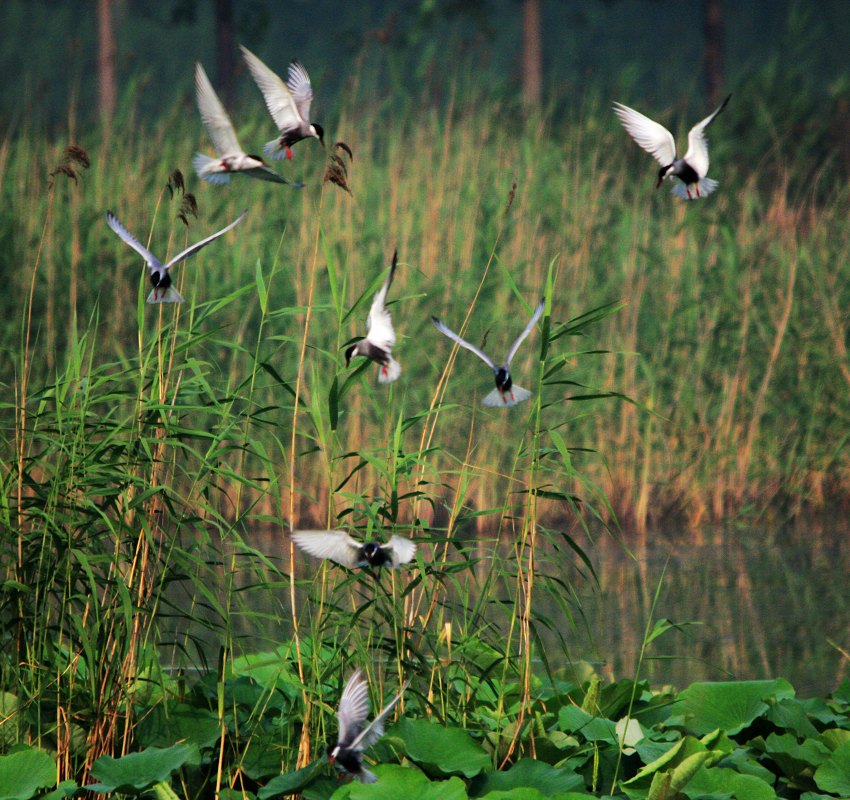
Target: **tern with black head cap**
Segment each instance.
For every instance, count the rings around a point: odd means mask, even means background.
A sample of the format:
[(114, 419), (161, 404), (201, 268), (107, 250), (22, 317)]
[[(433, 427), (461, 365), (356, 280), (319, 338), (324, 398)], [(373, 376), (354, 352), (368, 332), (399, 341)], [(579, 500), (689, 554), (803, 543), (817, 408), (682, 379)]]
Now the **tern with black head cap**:
[(476, 355), (493, 370), (496, 386), (482, 401), (483, 405), (491, 407), (510, 407), (531, 397), (533, 393), (513, 383), (509, 370), (510, 364), (519, 347), (532, 330), (542, 314), (545, 306), (545, 299), (541, 299), (526, 327), (510, 348), (504, 364), (498, 366), (482, 351), (462, 338), (446, 326), (436, 317), (432, 317), (433, 324), (444, 334), (458, 344)]
[(379, 368), (378, 381), (382, 383), (389, 383), (395, 381), (401, 373), (401, 366), (392, 356), (392, 349), (396, 342), (396, 338), (390, 313), (386, 307), (386, 297), (392, 283), (397, 264), (397, 250), (393, 255), (390, 272), (381, 289), (375, 294), (367, 320), (367, 336), (345, 350), (346, 367), (355, 356), (363, 356), (377, 363)]
[(372, 541), (361, 543), (342, 530), (316, 531), (301, 530), (291, 533), (292, 541), (301, 549), (310, 555), (318, 558), (331, 560), (350, 569), (369, 567), (376, 568), (385, 567), (396, 569), (413, 560), (416, 550), (416, 545), (412, 540), (393, 534), (385, 545)]
[[(285, 184), (291, 183), (271, 169), (259, 156), (245, 153), (238, 141), (233, 125), (211, 84), (201, 64), (196, 62), (195, 79), (197, 101), (203, 124), (217, 152), (216, 159), (198, 152), (193, 159), (193, 166), (201, 179), (214, 184), (229, 184), (231, 174), (241, 174), (261, 180)], [(297, 188), (301, 188), (301, 184), (291, 184)]]
[(247, 213), (247, 209), (234, 221), (224, 228), (179, 253), (165, 264), (158, 259), (129, 232), (111, 211), (106, 213), (107, 224), (123, 241), (139, 253), (145, 261), (150, 274), (150, 280), (154, 288), (150, 293), (147, 299), (147, 303), (163, 303), (170, 302), (181, 303), (185, 300), (172, 285), (170, 270), (173, 266), (193, 255), (201, 249), (233, 228), (243, 220)]
[(688, 137), (688, 149), (683, 158), (678, 158), (674, 138), (671, 132), (661, 125), (642, 114), (622, 104), (615, 102), (613, 110), (631, 137), (661, 164), (656, 184), (657, 189), (667, 177), (680, 179), (673, 186), (672, 191), (677, 197), (690, 200), (702, 198), (714, 191), (718, 185), (717, 181), (706, 177), (709, 166), (708, 146), (705, 131), (731, 99), (731, 93), (714, 112), (691, 128)]
[(246, 47), (240, 45), (241, 51), (253, 78), (263, 95), (268, 110), (280, 132), (279, 137), (267, 143), (264, 148), (264, 153), (272, 159), (292, 158), (292, 146), (303, 139), (317, 138), (324, 148), (323, 131), (322, 125), (310, 122), (310, 111), (313, 100), (313, 92), (310, 79), (304, 66), (296, 59), (291, 62), (288, 69), (288, 81), (284, 82), (280, 77)]
[(339, 731), (336, 744), (329, 751), (329, 761), (344, 773), (349, 774), (363, 783), (374, 783), (378, 778), (362, 765), (362, 753), (377, 742), (383, 734), (385, 720), (404, 692), (409, 684), (409, 680), (404, 683), (399, 692), (382, 710), (369, 725), (364, 728), (364, 724), (369, 713), (368, 685), (359, 667), (347, 681), (339, 705), (337, 714)]

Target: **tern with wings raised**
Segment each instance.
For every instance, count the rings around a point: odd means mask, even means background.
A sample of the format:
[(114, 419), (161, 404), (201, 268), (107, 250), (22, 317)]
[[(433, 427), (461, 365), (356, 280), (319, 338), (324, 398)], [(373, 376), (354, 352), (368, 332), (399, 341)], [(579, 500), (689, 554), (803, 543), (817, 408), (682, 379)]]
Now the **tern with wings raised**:
[(386, 307), (386, 297), (393, 280), (397, 264), (397, 252), (395, 250), (389, 274), (382, 287), (375, 295), (367, 319), (367, 336), (345, 350), (346, 366), (349, 366), (351, 359), (356, 356), (363, 356), (377, 363), (379, 368), (378, 377), (380, 383), (389, 383), (395, 381), (401, 373), (401, 365), (392, 357), (392, 349), (396, 342), (396, 338), (390, 313)]
[(658, 173), (656, 188), (660, 186), (667, 177), (680, 179), (673, 186), (672, 191), (677, 197), (690, 200), (705, 197), (717, 188), (719, 182), (706, 177), (709, 166), (708, 146), (705, 131), (731, 99), (731, 93), (713, 113), (692, 127), (688, 135), (688, 149), (683, 157), (678, 158), (674, 137), (665, 127), (642, 114), (620, 103), (615, 103), (613, 109), (628, 133), (640, 147), (649, 153), (662, 165)]
[(272, 159), (288, 158), (292, 160), (292, 145), (304, 139), (316, 137), (324, 147), (324, 131), (321, 125), (310, 122), (310, 111), (313, 100), (313, 91), (309, 76), (303, 65), (296, 59), (291, 62), (288, 69), (288, 79), (286, 83), (260, 59), (244, 46), (240, 46), (244, 58), (251, 74), (262, 93), (268, 110), (279, 130), (280, 136), (264, 145), (264, 153)]
[(381, 711), (368, 726), (364, 726), (370, 710), (368, 685), (363, 675), (362, 670), (358, 668), (347, 681), (338, 707), (337, 716), (339, 728), (337, 742), (329, 752), (329, 761), (343, 772), (351, 775), (362, 783), (374, 783), (377, 777), (362, 765), (362, 753), (377, 742), (383, 734), (385, 720), (408, 686), (409, 680), (404, 683), (400, 691)]
[(106, 217), (108, 226), (128, 245), (138, 252), (145, 261), (150, 274), (150, 278), (153, 288), (147, 299), (147, 303), (164, 303), (168, 302), (181, 303), (185, 300), (172, 285), (170, 269), (180, 262), (190, 257), (204, 247), (230, 230), (242, 221), (247, 213), (247, 209), (234, 221), (225, 227), (179, 253), (165, 264), (156, 257), (131, 234), (111, 211), (107, 211)]
[(511, 362), (519, 347), (534, 327), (544, 310), (545, 302), (542, 298), (525, 329), (513, 343), (503, 365), (497, 365), (481, 350), (460, 337), (437, 318), (432, 316), (433, 323), (440, 331), (459, 345), (475, 354), (494, 371), (496, 388), (484, 397), (481, 404), (491, 407), (510, 407), (531, 397), (532, 392), (513, 383), (509, 370)]

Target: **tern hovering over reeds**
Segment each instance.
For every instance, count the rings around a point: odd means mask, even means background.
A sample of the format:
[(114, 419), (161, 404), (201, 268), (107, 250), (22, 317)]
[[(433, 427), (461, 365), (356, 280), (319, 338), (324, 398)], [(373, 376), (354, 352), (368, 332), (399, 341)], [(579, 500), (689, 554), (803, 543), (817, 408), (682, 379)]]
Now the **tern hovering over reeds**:
[(234, 221), (222, 229), (179, 253), (164, 265), (144, 246), (129, 232), (111, 211), (107, 211), (106, 217), (108, 226), (127, 244), (139, 253), (145, 261), (150, 274), (150, 281), (154, 287), (147, 298), (147, 303), (164, 303), (168, 302), (181, 303), (185, 300), (172, 285), (170, 270), (176, 264), (190, 257), (207, 245), (230, 230), (242, 221), (247, 213), (247, 209)]
[(385, 720), (400, 698), (409, 684), (409, 680), (404, 683), (401, 689), (367, 727), (363, 728), (370, 709), (368, 685), (359, 667), (347, 681), (337, 710), (338, 726), (338, 735), (337, 742), (329, 752), (329, 761), (343, 772), (351, 775), (362, 783), (373, 783), (377, 780), (375, 775), (362, 765), (362, 753), (377, 742), (383, 734)]
[(331, 560), (350, 569), (361, 567), (387, 567), (395, 569), (413, 560), (416, 550), (415, 542), (397, 535), (392, 535), (386, 545), (372, 541), (364, 543), (358, 541), (342, 530), (319, 531), (293, 531), (291, 538), (296, 545), (310, 555), (318, 558)]
[(526, 327), (512, 345), (503, 365), (498, 366), (482, 351), (462, 338), (446, 326), (436, 317), (432, 316), (433, 323), (440, 331), (461, 346), (467, 349), (476, 355), (494, 371), (496, 388), (484, 397), (481, 404), (491, 407), (507, 407), (512, 406), (531, 397), (532, 392), (513, 383), (509, 370), (510, 364), (519, 347), (532, 330), (544, 310), (545, 300), (541, 299)]
[(613, 110), (633, 140), (654, 157), (662, 166), (658, 173), (656, 188), (660, 186), (666, 177), (679, 178), (679, 182), (675, 182), (672, 191), (678, 197), (689, 200), (705, 197), (717, 188), (719, 182), (706, 177), (709, 166), (708, 146), (705, 131), (731, 99), (731, 93), (713, 113), (692, 127), (688, 135), (688, 149), (683, 158), (678, 158), (674, 137), (665, 127), (642, 114), (622, 104), (615, 102)]
[(246, 47), (240, 45), (243, 56), (254, 79), (263, 94), (267, 108), (280, 132), (280, 136), (264, 145), (264, 153), (269, 157), (275, 159), (283, 158), (292, 159), (292, 145), (306, 138), (317, 138), (324, 147), (322, 126), (309, 120), (313, 94), (310, 78), (304, 66), (296, 59), (291, 62), (288, 69), (288, 81), (284, 82), (280, 77)]
[(386, 297), (392, 283), (397, 264), (397, 252), (395, 250), (389, 274), (382, 287), (375, 295), (367, 319), (367, 336), (345, 350), (346, 367), (348, 367), (352, 358), (356, 356), (363, 356), (377, 363), (379, 367), (378, 380), (382, 383), (389, 383), (394, 381), (400, 376), (401, 366), (392, 356), (391, 352), (396, 340), (391, 316), (386, 307)]
[(240, 174), (262, 180), (286, 184), (291, 183), (278, 174), (257, 155), (246, 154), (238, 142), (231, 120), (214, 90), (201, 64), (196, 62), (195, 79), (197, 102), (203, 123), (218, 155), (214, 158), (198, 152), (193, 159), (193, 165), (200, 178), (214, 184), (229, 184), (231, 174)]

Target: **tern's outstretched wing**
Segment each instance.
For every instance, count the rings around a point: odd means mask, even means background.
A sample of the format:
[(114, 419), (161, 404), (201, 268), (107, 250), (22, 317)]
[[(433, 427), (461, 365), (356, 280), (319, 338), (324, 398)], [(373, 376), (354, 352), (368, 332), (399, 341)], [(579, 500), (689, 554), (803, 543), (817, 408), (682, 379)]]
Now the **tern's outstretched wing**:
[(731, 93), (714, 112), (694, 126), (690, 131), (688, 137), (688, 150), (684, 158), (692, 168), (696, 171), (700, 178), (704, 178), (708, 171), (709, 165), (708, 143), (705, 135), (705, 131), (727, 104), (731, 97)]
[(152, 272), (163, 268), (162, 263), (144, 246), (129, 232), (111, 211), (107, 211), (106, 215), (107, 223), (112, 230), (127, 244), (139, 253), (145, 261), (149, 270)]
[(396, 339), (390, 313), (386, 307), (386, 297), (393, 280), (397, 262), (397, 250), (393, 256), (391, 268), (388, 276), (381, 289), (375, 294), (367, 320), (367, 339), (371, 342), (384, 350), (390, 351), (395, 343)]
[(416, 549), (416, 543), (409, 539), (393, 534), (386, 545), (381, 547), (390, 557), (393, 568), (397, 568), (401, 565), (409, 562), (415, 557)]
[(506, 358), (505, 365), (507, 368), (509, 366), (520, 345), (529, 334), (535, 325), (544, 310), (545, 303), (545, 299), (541, 299), (540, 303), (535, 310), (527, 326), (512, 345)]
[(196, 62), (195, 75), (196, 94), (198, 106), (204, 126), (218, 154), (223, 157), (245, 154), (238, 141), (231, 121), (212, 86), (201, 63)]
[(176, 264), (188, 258), (207, 245), (230, 230), (242, 221), (247, 214), (247, 209), (234, 221), (225, 227), (179, 253), (168, 262), (164, 267), (167, 270)]
[(462, 338), (446, 326), (437, 318), (432, 315), (432, 321), (438, 330), (461, 346), (472, 352), (488, 365), (491, 369), (496, 370), (497, 368), (491, 359), (479, 349)]
[(297, 130), (301, 126), (302, 116), (290, 89), (282, 79), (254, 54), (245, 47), (240, 45), (243, 56), (254, 79), (262, 93), (268, 110), (281, 133)]
[(313, 557), (324, 559), (329, 559), (350, 569), (356, 568), (359, 558), (360, 544), (343, 530), (331, 530), (329, 531), (294, 531), (291, 535), (292, 541), (301, 549)]
[(400, 691), (395, 696), (382, 710), (375, 718), (352, 742), (348, 747), (361, 751), (366, 750), (377, 741), (383, 735), (384, 727), (384, 723), (387, 717), (399, 700), (410, 683), (410, 678), (402, 686)]
[(338, 724), (338, 746), (349, 749), (357, 749), (356, 744), (363, 736), (362, 728), (369, 713), (369, 707), (368, 685), (363, 675), (362, 670), (358, 668), (348, 680), (344, 689), (337, 712)]
[(615, 102), (613, 108), (626, 130), (636, 143), (649, 153), (663, 166), (671, 165), (676, 157), (675, 141), (672, 134), (663, 126), (631, 108), (622, 104)]
[(306, 70), (301, 62), (295, 59), (290, 64), (288, 70), (288, 79), (287, 84), (301, 117), (305, 122), (309, 122), (311, 105), (313, 100), (313, 94), (311, 82)]

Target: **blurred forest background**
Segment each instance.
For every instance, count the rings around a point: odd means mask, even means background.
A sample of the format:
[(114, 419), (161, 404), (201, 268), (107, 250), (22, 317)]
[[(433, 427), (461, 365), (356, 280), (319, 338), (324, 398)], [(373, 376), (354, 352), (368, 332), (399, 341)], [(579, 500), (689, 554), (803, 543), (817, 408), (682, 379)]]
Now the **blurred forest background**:
[(742, 0), (733, 4), (717, 0), (462, 0), (419, 0), (340, 3), (333, 0), (164, 0), (154, 3), (132, 0), (6, 0), (0, 7), (0, 69), (9, 77), (0, 88), (0, 112), (8, 130), (23, 118), (55, 126), (65, 119), (71, 99), (77, 102), (84, 125), (113, 113), (117, 102), (133, 102), (144, 115), (154, 117), (178, 102), (193, 103), (192, 62), (204, 62), (227, 108), (254, 88), (238, 79), (246, 69), (237, 56), (240, 41), (280, 69), (295, 56), (309, 67), (317, 93), (317, 112), (326, 118), (363, 67), (383, 50), (384, 87), (418, 98), (423, 87), (433, 90), (437, 102), (455, 80), (470, 80), (485, 97), (523, 98), (527, 106), (538, 102), (556, 110), (581, 103), (588, 92), (654, 108), (686, 104), (696, 113), (716, 104), (723, 94), (756, 81), (766, 101), (781, 102), (830, 120), (842, 115), (845, 135), (834, 137), (847, 165), (850, 139), (847, 135), (848, 53), (850, 49), (850, 7), (845, 0)]

